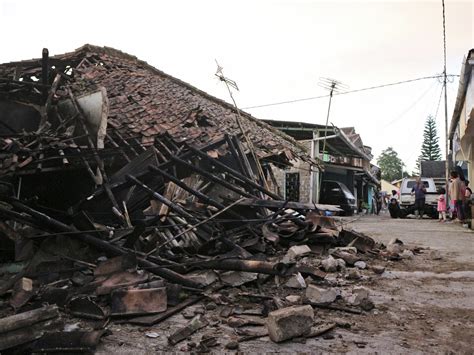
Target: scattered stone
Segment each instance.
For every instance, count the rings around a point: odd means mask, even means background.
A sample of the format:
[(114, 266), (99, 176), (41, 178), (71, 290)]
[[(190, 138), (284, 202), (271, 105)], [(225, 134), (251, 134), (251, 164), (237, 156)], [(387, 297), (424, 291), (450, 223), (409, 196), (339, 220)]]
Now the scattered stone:
[(349, 295), (346, 300), (347, 302), (348, 303), (352, 305), (357, 306), (361, 305), (364, 299), (369, 299), (369, 290), (366, 288), (361, 286), (357, 286), (352, 289), (352, 294)]
[(289, 302), (293, 304), (299, 304), (301, 301), (301, 296), (295, 295), (288, 295), (290, 296), (286, 296), (285, 299)]
[(359, 280), (361, 278), (360, 271), (359, 273), (358, 269), (350, 269), (347, 276), (347, 279), (352, 280)]
[(286, 255), (290, 260), (294, 260), (298, 257), (301, 257), (309, 254), (310, 252), (311, 254), (311, 250), (308, 245), (296, 245), (298, 246), (293, 246), (290, 248), (288, 250)]
[(290, 277), (288, 281), (286, 282), (285, 286), (291, 288), (299, 289), (303, 289), (307, 287), (306, 283), (302, 275), (298, 271), (298, 273)]
[(442, 258), (441, 254), (439, 250), (431, 250), (429, 253), (429, 258), (432, 260), (441, 260)]
[(343, 251), (336, 251), (332, 253), (332, 256), (336, 258), (340, 258), (344, 260), (345, 261), (347, 265), (351, 266), (355, 264), (354, 263), (360, 260), (360, 257), (352, 253)]
[(412, 259), (414, 258), (414, 254), (411, 250), (405, 249), (400, 255), (401, 258), (404, 259)]
[(326, 272), (335, 272), (337, 271), (338, 263), (332, 256), (329, 256), (329, 257), (323, 260), (322, 260), (321, 264), (323, 268)]
[(374, 265), (372, 266), (371, 267), (372, 271), (376, 274), (383, 274), (385, 270), (385, 267), (383, 266), (378, 265)]
[(231, 341), (229, 342), (225, 345), (225, 347), (226, 349), (231, 350), (235, 350), (239, 348), (239, 343), (236, 341)]
[(335, 339), (335, 337), (333, 333), (325, 333), (327, 334), (324, 334), (323, 333), (322, 338), (326, 340), (330, 340)]
[(314, 313), (313, 309), (309, 304), (304, 306), (293, 306), (277, 310), (269, 313), (267, 320), (267, 327), (270, 339), (275, 342), (279, 342), (304, 335), (310, 332), (313, 321)]
[(148, 332), (144, 334), (146, 335), (144, 336), (151, 338), (158, 338), (159, 336), (159, 334), (155, 332)]
[(318, 287), (319, 286), (313, 285), (309, 285), (307, 289), (306, 290), (306, 298), (311, 302), (317, 304), (329, 304), (335, 301), (337, 297), (337, 291), (333, 288), (326, 289)]
[(345, 270), (346, 266), (346, 262), (342, 259), (336, 259), (336, 260), (338, 264), (338, 270), (342, 270), (341, 271)]
[(403, 250), (404, 248), (402, 244), (394, 243), (395, 244), (391, 244), (387, 245), (386, 250), (391, 253), (393, 253), (400, 254)]
[(388, 245), (399, 244), (399, 245), (403, 245), (404, 243), (400, 240), (397, 238), (393, 238), (389, 241)]
[(242, 272), (233, 271), (229, 271), (221, 274), (220, 273), (220, 278), (223, 283), (234, 287), (243, 285), (243, 284), (254, 281), (258, 278), (258, 273)]
[(375, 308), (375, 306), (373, 302), (370, 298), (364, 298), (360, 303), (360, 307), (365, 311), (369, 311)]
[(364, 341), (354, 341), (355, 345), (359, 348), (365, 348), (368, 343)]
[(359, 269), (364, 269), (368, 266), (367, 265), (364, 261), (358, 261), (354, 263), (354, 266)]

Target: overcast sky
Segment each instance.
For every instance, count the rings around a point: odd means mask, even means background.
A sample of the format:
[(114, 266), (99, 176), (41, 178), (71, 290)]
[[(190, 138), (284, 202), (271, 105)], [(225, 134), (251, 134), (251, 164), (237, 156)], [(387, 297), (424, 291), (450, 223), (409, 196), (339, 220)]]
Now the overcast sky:
[[(211, 1), (204, 0), (142, 1), (95, 1), (0, 0), (0, 30), (2, 34), (0, 62), (5, 62), (39, 57), (44, 46), (53, 54), (71, 51), (86, 43), (110, 46), (134, 55), (160, 69), (222, 99), (229, 100), (225, 87), (215, 77), (215, 58), (223, 66), (225, 75), (238, 82), (240, 90), (234, 97), (241, 108), (321, 95), (327, 93), (317, 85), (320, 77), (334, 78), (349, 86), (350, 90), (439, 74), (443, 71), (442, 40), (442, 15), (441, 0), (410, 1), (325, 1), (309, 0), (265, 1), (261, 0)], [(330, 120), (336, 127), (354, 126), (366, 145), (372, 146), (376, 156), (389, 145), (395, 149), (411, 171), (420, 152), (424, 122), (429, 114), (435, 114), (442, 86), (435, 78), (397, 86), (334, 97)], [(459, 74), (463, 57), (474, 44), (474, 1), (446, 0), (448, 73)], [(328, 98), (314, 100), (246, 110), (258, 118), (325, 124)], [(440, 141), (444, 152), (444, 110), (442, 101), (437, 118)], [(448, 115), (450, 119), (457, 88), (457, 80), (448, 86)]]

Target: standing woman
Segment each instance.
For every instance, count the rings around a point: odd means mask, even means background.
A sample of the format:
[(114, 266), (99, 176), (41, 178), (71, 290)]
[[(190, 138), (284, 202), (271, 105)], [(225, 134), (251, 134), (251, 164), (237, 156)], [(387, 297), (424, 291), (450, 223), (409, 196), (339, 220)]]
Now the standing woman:
[(457, 217), (457, 220), (462, 222), (464, 219), (464, 214), (463, 203), (465, 191), (465, 185), (460, 179), (459, 175), (457, 171), (452, 171), (450, 175), (452, 180), (449, 188), (449, 192), (450, 198), (454, 203), (454, 205)]

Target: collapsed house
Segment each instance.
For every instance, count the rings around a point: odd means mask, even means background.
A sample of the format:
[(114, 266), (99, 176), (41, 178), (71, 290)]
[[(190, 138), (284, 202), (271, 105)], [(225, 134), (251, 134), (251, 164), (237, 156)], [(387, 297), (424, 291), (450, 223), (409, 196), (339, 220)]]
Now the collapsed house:
[[(352, 266), (358, 261), (381, 252), (388, 258), (398, 257), (383, 250), (371, 238), (337, 228), (333, 220), (321, 216), (326, 211), (338, 212), (338, 207), (288, 201), (281, 198), (274, 172), (298, 160), (318, 170), (319, 160), (309, 156), (295, 140), (247, 114), (238, 112), (232, 106), (156, 69), (134, 57), (113, 49), (86, 45), (73, 52), (51, 57), (45, 49), (42, 58), (0, 65), (0, 218), (1, 278), (0, 295), (9, 307), (0, 309), (0, 350), (12, 349), (34, 352), (92, 350), (104, 334), (104, 330), (72, 330), (63, 338), (64, 325), (58, 325), (59, 312), (86, 319), (103, 320), (112, 317), (133, 324), (150, 326), (168, 318), (226, 286), (237, 287), (257, 280), (259, 275), (276, 275), (301, 288), (310, 280), (322, 283), (327, 272), (334, 272), (339, 264), (331, 255), (328, 268), (315, 260), (308, 264), (297, 262), (302, 255), (331, 253)], [(168, 337), (169, 344), (175, 345), (207, 324), (200, 317)], [(280, 341), (311, 332), (311, 321), (298, 333), (281, 335), (279, 322), (267, 328), (273, 341)], [(284, 307), (285, 303), (274, 301), (264, 313)], [(351, 244), (350, 252), (336, 249)], [(291, 312), (287, 322), (297, 315)]]

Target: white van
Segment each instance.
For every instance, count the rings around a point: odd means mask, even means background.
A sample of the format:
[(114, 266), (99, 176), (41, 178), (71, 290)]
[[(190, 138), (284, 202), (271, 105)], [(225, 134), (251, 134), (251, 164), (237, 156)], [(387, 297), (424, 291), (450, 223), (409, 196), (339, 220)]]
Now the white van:
[[(438, 194), (436, 186), (433, 178), (429, 178), (421, 177), (421, 181), (426, 188), (426, 196), (425, 207), (426, 213), (430, 212), (434, 212), (436, 215), (437, 206), (437, 202)], [(403, 178), (400, 189), (400, 205), (405, 208), (409, 207), (414, 206), (415, 201), (415, 197), (412, 193), (412, 189), (416, 184), (416, 178)]]

